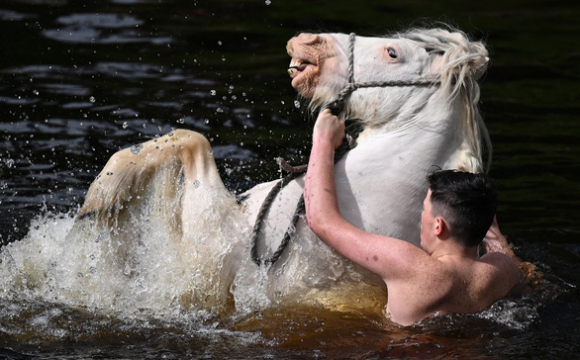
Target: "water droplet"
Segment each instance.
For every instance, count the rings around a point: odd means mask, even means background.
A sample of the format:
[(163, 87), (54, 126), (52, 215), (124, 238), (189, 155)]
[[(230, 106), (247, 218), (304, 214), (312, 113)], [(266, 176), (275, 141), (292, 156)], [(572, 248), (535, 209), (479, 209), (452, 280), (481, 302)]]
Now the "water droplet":
[(272, 4), (271, 3), (271, 0), (265, 0), (265, 4), (268, 5)]
[(294, 105), (296, 108), (300, 108), (301, 105), (299, 101), (297, 100), (294, 101)]
[(130, 151), (134, 154), (136, 155), (140, 153), (140, 152), (143, 147), (143, 145), (141, 144), (136, 144), (132, 146), (131, 145)]
[(186, 118), (182, 117), (178, 119), (177, 122), (178, 123), (180, 124), (184, 124), (185, 123), (185, 119)]
[(217, 91), (215, 90), (211, 90), (210, 93), (213, 97), (214, 96), (217, 94)]
[(127, 122), (123, 122), (122, 127), (124, 129), (126, 129), (128, 127), (128, 123)]
[(95, 103), (96, 100), (95, 100), (94, 96), (91, 96), (89, 99), (89, 100), (91, 103)]

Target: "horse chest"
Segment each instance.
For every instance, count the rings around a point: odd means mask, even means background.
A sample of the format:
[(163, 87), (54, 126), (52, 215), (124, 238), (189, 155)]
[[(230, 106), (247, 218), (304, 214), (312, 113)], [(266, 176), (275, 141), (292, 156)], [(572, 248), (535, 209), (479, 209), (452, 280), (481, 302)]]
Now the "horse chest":
[[(337, 163), (335, 173), (340, 212), (351, 224), (368, 232), (396, 237), (418, 245), (420, 241), (420, 217), (422, 202), (427, 192), (426, 174), (437, 166), (441, 166), (440, 160), (430, 155), (429, 151), (421, 146), (381, 146), (376, 143), (370, 143), (356, 148), (347, 155), (344, 160)], [(393, 138), (385, 143), (393, 142)]]

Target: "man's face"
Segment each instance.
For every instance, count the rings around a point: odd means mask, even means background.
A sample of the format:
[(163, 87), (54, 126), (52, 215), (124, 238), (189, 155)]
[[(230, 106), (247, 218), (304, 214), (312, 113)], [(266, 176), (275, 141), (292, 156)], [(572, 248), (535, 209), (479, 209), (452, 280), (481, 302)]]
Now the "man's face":
[(430, 254), (429, 245), (431, 244), (431, 240), (434, 236), (434, 228), (435, 218), (432, 213), (431, 194), (431, 190), (429, 189), (426, 197), (423, 203), (423, 209), (421, 217), (421, 246), (426, 252)]

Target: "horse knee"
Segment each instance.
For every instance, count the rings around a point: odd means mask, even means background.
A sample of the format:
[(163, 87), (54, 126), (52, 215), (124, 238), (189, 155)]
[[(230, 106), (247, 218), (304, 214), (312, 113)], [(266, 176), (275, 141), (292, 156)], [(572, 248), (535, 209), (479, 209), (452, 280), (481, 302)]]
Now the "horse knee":
[(212, 191), (221, 191), (225, 190), (223, 183), (219, 174), (211, 146), (207, 138), (197, 132), (185, 130), (177, 130), (172, 133), (168, 134), (176, 149), (178, 158), (183, 168), (186, 183), (193, 184), (195, 189), (204, 190), (212, 189)]
[(173, 143), (172, 146), (177, 147), (177, 155), (182, 164), (187, 168), (188, 167), (195, 164), (203, 166), (209, 163), (211, 165), (214, 161), (211, 146), (208, 140), (202, 135), (196, 132), (187, 130), (177, 130), (167, 135)]
[(180, 129), (174, 131), (168, 135), (174, 141), (184, 150), (189, 151), (212, 150), (209, 141), (201, 134), (194, 131)]

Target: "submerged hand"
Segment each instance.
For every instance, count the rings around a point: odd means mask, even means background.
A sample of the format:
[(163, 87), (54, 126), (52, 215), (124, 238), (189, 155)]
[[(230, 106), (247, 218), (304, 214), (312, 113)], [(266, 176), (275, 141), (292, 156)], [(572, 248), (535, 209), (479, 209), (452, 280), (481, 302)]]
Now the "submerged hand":
[(340, 121), (337, 116), (333, 115), (329, 109), (326, 109), (320, 112), (314, 127), (313, 142), (326, 141), (330, 142), (334, 149), (338, 148), (343, 142), (345, 134), (345, 126), (344, 122)]

